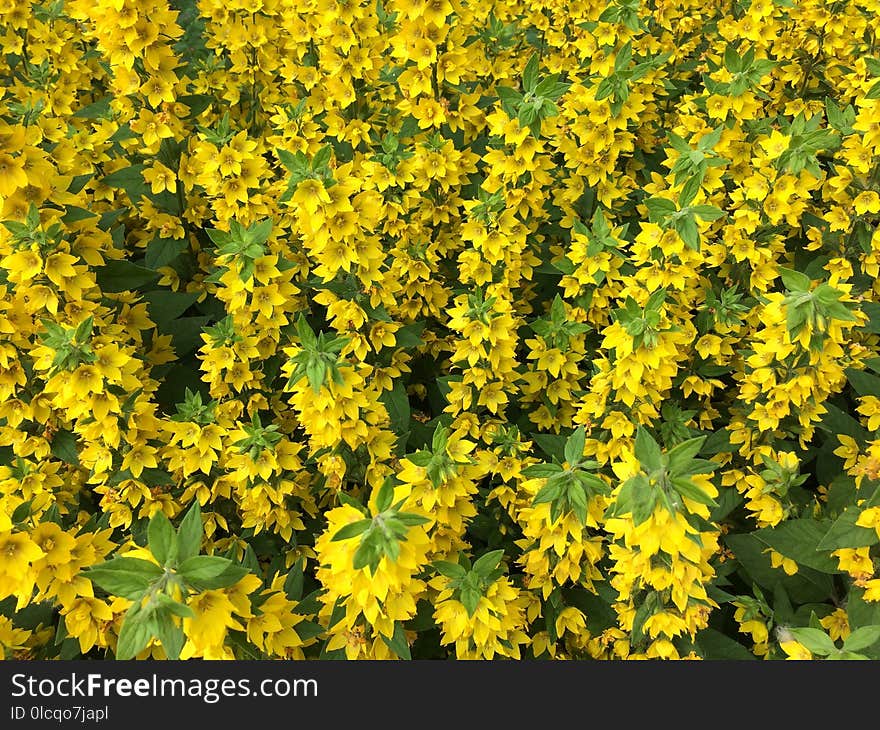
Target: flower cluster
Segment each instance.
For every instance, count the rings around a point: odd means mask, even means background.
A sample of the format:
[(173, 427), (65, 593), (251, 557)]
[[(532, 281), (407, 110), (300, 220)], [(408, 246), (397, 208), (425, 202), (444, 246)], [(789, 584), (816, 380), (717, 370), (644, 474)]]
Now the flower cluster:
[(880, 4), (875, 0), (738, 0), (732, 3), (522, 0), (27, 0), (0, 8), (0, 657), (307, 658), (880, 658)]

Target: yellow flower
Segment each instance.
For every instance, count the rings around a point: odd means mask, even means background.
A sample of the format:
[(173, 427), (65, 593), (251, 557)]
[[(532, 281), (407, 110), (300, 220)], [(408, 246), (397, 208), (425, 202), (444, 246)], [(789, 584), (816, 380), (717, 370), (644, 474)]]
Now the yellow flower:
[(158, 194), (164, 191), (172, 192), (176, 192), (177, 177), (176, 173), (171, 170), (160, 162), (154, 161), (152, 165), (144, 169), (142, 173), (145, 181), (151, 186), (151, 190), (153, 194)]
[(114, 613), (110, 606), (102, 600), (87, 596), (77, 597), (69, 606), (62, 609), (62, 613), (68, 635), (78, 639), (82, 653), (87, 653), (94, 645), (107, 646), (106, 633), (109, 623), (114, 619)]
[(240, 622), (233, 617), (236, 607), (223, 590), (208, 590), (190, 598), (186, 604), (195, 612), (193, 617), (183, 619), (183, 631), (187, 638), (187, 642), (180, 654), (183, 659), (199, 656), (207, 659), (220, 658), (232, 658), (228, 650), (224, 648), (224, 640), (229, 629), (244, 630)]
[[(44, 552), (25, 532), (0, 534), (0, 578), (21, 580), (29, 573), (31, 564), (45, 556)], [(10, 591), (4, 592), (0, 585), (0, 594), (9, 595)]]
[(0, 152), (0, 196), (10, 196), (18, 188), (26, 186), (28, 182), (28, 177), (24, 169), (22, 157), (13, 157), (5, 152)]
[(845, 640), (851, 634), (849, 623), (848, 616), (845, 610), (841, 608), (837, 608), (830, 614), (820, 620), (820, 624), (827, 630), (832, 640), (836, 642), (839, 638)]
[(43, 261), (37, 252), (30, 250), (24, 250), (4, 257), (2, 261), (2, 265), (10, 274), (11, 281), (22, 282), (35, 278), (42, 272), (43, 266)]
[(812, 660), (813, 656), (806, 647), (794, 640), (788, 641), (780, 641), (780, 648), (787, 654), (787, 659), (792, 660)]
[(24, 648), (32, 635), (30, 631), (23, 629), (14, 627), (12, 620), (6, 617), (0, 617), (0, 649), (2, 649), (0, 656), (4, 656), (8, 658), (10, 653)]
[(122, 462), (122, 469), (128, 469), (135, 478), (139, 478), (145, 468), (155, 468), (158, 464), (156, 457), (156, 449), (150, 445), (140, 444), (131, 448), (124, 456)]

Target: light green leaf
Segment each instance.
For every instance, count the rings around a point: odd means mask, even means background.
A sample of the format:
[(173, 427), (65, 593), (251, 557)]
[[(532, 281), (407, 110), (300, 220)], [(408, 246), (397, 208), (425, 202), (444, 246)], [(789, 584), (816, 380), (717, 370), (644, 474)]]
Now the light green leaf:
[(874, 625), (872, 626), (865, 626), (854, 630), (847, 638), (844, 642), (843, 647), (845, 651), (857, 652), (872, 646), (880, 639), (880, 626)]
[(164, 565), (177, 559), (177, 535), (171, 523), (163, 512), (159, 510), (151, 517), (148, 527), (148, 544), (150, 550), (160, 565)]
[(813, 628), (803, 627), (801, 628), (792, 628), (788, 629), (789, 633), (793, 636), (795, 640), (814, 654), (826, 656), (837, 651), (835, 644), (831, 639), (824, 631)]
[(182, 520), (178, 529), (178, 557), (179, 561), (185, 561), (199, 554), (203, 533), (203, 528), (199, 500), (194, 500), (190, 508)]

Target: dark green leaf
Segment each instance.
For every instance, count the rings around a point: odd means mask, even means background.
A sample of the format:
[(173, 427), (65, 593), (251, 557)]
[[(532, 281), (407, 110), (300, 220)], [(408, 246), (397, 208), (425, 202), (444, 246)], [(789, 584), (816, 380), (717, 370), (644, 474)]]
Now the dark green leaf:
[(384, 391), (380, 397), (380, 400), (385, 407), (390, 419), (391, 430), (398, 435), (407, 432), (410, 427), (410, 422), (411, 412), (409, 398), (407, 394), (405, 386), (398, 380), (390, 391)]
[(64, 430), (60, 430), (54, 434), (51, 444), (51, 454), (55, 457), (67, 463), (77, 465), (79, 464), (79, 458), (77, 448), (77, 438), (75, 434), (69, 431)]
[(147, 196), (148, 188), (143, 178), (142, 173), (146, 166), (145, 164), (138, 164), (110, 173), (100, 180), (105, 186), (124, 189), (127, 194), (133, 203), (137, 204), (141, 198)]
[(754, 533), (756, 537), (777, 552), (801, 565), (807, 566), (824, 573), (832, 574), (840, 572), (837, 561), (826, 551), (818, 551), (818, 546), (828, 531), (828, 525), (819, 523), (815, 519), (804, 519), (788, 520), (775, 527), (762, 529)]
[(198, 292), (176, 292), (164, 289), (144, 293), (143, 298), (147, 305), (147, 309), (151, 320), (156, 323), (161, 332), (166, 324), (182, 315), (191, 305), (195, 303), (199, 296)]
[(171, 263), (188, 248), (188, 242), (184, 239), (164, 238), (156, 237), (147, 246), (145, 254), (145, 263), (147, 268), (156, 270)]
[(112, 260), (103, 266), (96, 268), (95, 273), (96, 280), (102, 291), (112, 293), (137, 290), (145, 285), (155, 283), (160, 278), (160, 274), (148, 268), (134, 264), (126, 260)]
[(829, 551), (847, 548), (856, 548), (872, 546), (880, 542), (875, 529), (855, 525), (863, 509), (855, 506), (850, 506), (842, 513), (821, 538), (816, 545), (816, 550)]

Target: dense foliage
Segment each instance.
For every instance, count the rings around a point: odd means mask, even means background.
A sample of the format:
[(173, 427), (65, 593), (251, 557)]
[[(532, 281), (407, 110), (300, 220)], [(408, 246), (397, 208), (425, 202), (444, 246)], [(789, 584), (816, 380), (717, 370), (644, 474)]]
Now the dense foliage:
[(880, 2), (876, 0), (528, 0), (198, 0), (49, 0), (0, 4), (0, 569), (0, 643), (7, 657), (402, 658), (687, 658), (880, 657), (880, 437)]

